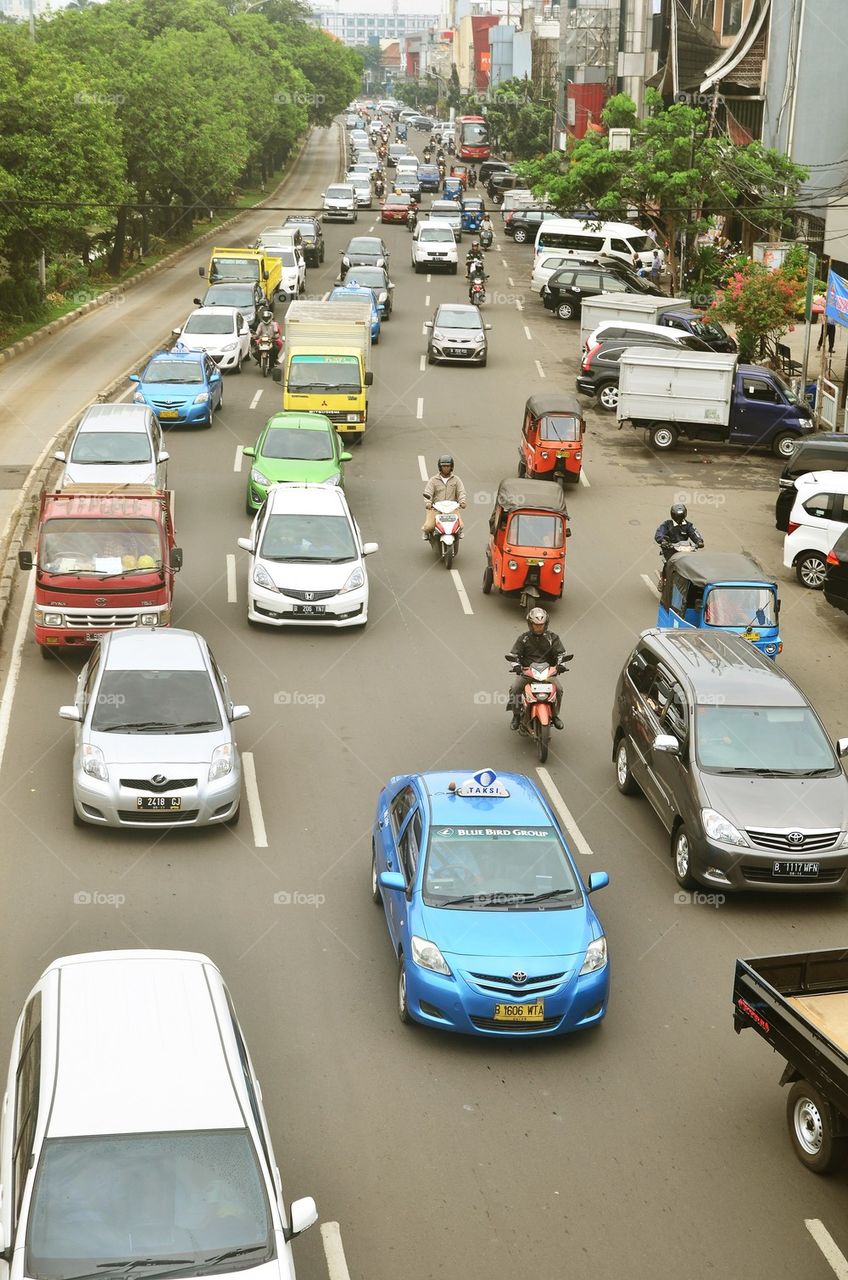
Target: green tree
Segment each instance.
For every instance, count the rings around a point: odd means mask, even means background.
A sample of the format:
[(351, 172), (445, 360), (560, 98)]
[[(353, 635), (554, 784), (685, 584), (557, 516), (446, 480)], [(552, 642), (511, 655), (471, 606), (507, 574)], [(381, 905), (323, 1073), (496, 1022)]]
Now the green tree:
[(471, 95), (462, 100), (461, 110), (476, 114), (485, 107), (493, 149), (516, 160), (527, 160), (546, 152), (550, 146), (553, 117), (553, 90), (548, 85), (539, 85), (527, 78), (515, 78), (502, 82), (482, 96)]

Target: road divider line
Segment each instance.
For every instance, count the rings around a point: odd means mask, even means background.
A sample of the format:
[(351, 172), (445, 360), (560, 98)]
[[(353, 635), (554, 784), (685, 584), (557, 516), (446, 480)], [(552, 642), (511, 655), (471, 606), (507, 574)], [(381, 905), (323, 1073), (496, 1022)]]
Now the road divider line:
[(527, 339), (532, 341), (532, 335), (527, 325), (524, 325), (524, 332)]
[(516, 306), (519, 311), (523, 311), (524, 305), (522, 299), (516, 299)]
[(581, 466), (581, 470), (579, 474), (579, 483), (586, 487), (591, 487), (589, 480), (584, 469)]
[(848, 1262), (823, 1223), (818, 1219), (805, 1219), (805, 1226), (822, 1253), (838, 1280), (848, 1280)]
[(422, 336), (428, 336), (428, 331), (426, 322), (423, 322), (422, 327)]
[(419, 372), (424, 372), (426, 365), (426, 357), (423, 353), (420, 358), (419, 367)]
[(417, 397), (416, 416), (417, 419), (423, 419), (423, 414), (424, 402), (423, 397)]
[(21, 667), (23, 646), (26, 639), (32, 613), (36, 574), (33, 570), (30, 574), (21, 604), (21, 612), (15, 632), (8, 672), (0, 704), (0, 769), (2, 765), (8, 735), (14, 698)]
[(242, 752), (243, 784), (246, 793), (254, 840), (254, 846), (258, 848), (267, 848), (268, 844), (266, 831), (261, 807), (253, 753), (249, 752)]
[(254, 395), (250, 403), (250, 409), (255, 409), (263, 393), (263, 389), (261, 387)]
[(228, 603), (237, 603), (237, 589), (235, 554), (226, 554), (226, 563), (227, 593)]
[(350, 1280), (350, 1275), (343, 1247), (339, 1223), (332, 1221), (330, 1222), (322, 1223), (320, 1228), (327, 1264), (329, 1280)]
[(459, 571), (455, 569), (449, 570), (460, 601), (463, 611), (467, 615), (473, 615), (473, 609), (463, 583)]
[(425, 308), (429, 308), (430, 304), (430, 296), (429, 294), (425, 296), (425, 300), (424, 302)]
[(550, 799), (553, 806), (564, 825), (577, 851), (583, 856), (587, 857), (594, 856), (592, 849), (587, 842), (546, 767), (538, 766), (536, 771)]
[(237, 473), (241, 472), (243, 459), (243, 453), (244, 445), (237, 445), (235, 452), (233, 471)]
[(640, 576), (642, 580), (654, 596), (655, 598), (659, 598), (659, 592), (655, 584), (648, 574), (641, 574)]
[(426, 276), (426, 283), (429, 284), (432, 282), (432, 275), (433, 274), (429, 273)]
[(502, 265), (506, 268), (508, 268), (508, 263), (506, 259), (502, 257)]
[(508, 278), (508, 282), (511, 287), (514, 287), (514, 280), (511, 276), (509, 277)]
[(374, 225), (373, 225), (368, 228), (368, 232), (370, 233), (374, 231), (375, 227)]
[(536, 369), (539, 377), (544, 379), (546, 376), (542, 365), (539, 360), (535, 360)]
[(426, 465), (426, 460), (424, 455), (418, 455), (418, 459), (419, 473), (422, 481), (425, 483), (429, 480), (429, 477)]

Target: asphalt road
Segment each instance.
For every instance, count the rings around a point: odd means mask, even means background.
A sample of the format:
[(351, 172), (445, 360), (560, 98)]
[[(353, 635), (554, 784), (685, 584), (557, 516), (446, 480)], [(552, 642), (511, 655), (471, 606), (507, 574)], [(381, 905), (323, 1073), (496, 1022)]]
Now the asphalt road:
[[(747, 1280), (824, 1280), (834, 1274), (804, 1224), (819, 1218), (847, 1254), (846, 1177), (818, 1180), (795, 1161), (785, 1132), (779, 1061), (754, 1035), (734, 1036), (730, 1001), (734, 957), (845, 943), (844, 904), (839, 898), (735, 898), (718, 907), (679, 901), (663, 830), (645, 801), (622, 798), (614, 789), (609, 722), (614, 681), (639, 631), (655, 620), (653, 531), (673, 499), (684, 493), (710, 547), (754, 552), (783, 584), (784, 666), (804, 684), (832, 733), (848, 728), (844, 678), (847, 622), (780, 568), (782, 542), (771, 522), (777, 460), (689, 448), (661, 461), (606, 415), (591, 414), (584, 459), (589, 484), (573, 490), (566, 588), (552, 621), (575, 656), (549, 770), (590, 851), (577, 855), (582, 871), (608, 869), (612, 884), (594, 900), (609, 937), (613, 969), (611, 1008), (603, 1027), (582, 1036), (528, 1044), (461, 1039), (401, 1025), (395, 1012), (395, 968), (381, 912), (369, 896), (370, 827), (378, 788), (392, 774), (433, 767), (536, 770), (530, 744), (510, 732), (501, 699), (509, 678), (503, 656), (523, 624), (516, 604), (480, 592), (488, 510), (500, 477), (514, 474), (523, 402), (535, 390), (573, 387), (579, 327), (556, 321), (525, 291), (532, 251), (498, 236), (489, 263), (491, 343), (488, 369), (422, 367), (423, 323), (439, 300), (464, 298), (462, 277), (414, 275), (406, 229), (385, 227), (396, 287), (394, 316), (376, 349), (371, 425), (347, 470), (347, 491), (364, 536), (381, 544), (370, 561), (371, 619), (362, 632), (289, 634), (248, 629), (245, 610), (244, 472), (237, 472), (237, 446), (252, 443), (280, 393), (252, 368), (226, 382), (226, 407), (208, 434), (169, 434), (179, 539), (186, 552), (174, 621), (206, 635), (238, 701), (252, 706), (239, 743), (254, 756), (266, 847), (246, 812), (238, 829), (160, 836), (75, 829), (71, 824), (70, 729), (55, 713), (71, 697), (78, 661), (43, 663), (28, 637), (16, 679), (13, 613), (2, 642), (9, 722), (0, 782), (3, 895), (0, 940), (0, 1062), (28, 988), (53, 956), (90, 949), (140, 946), (197, 949), (213, 956), (230, 986), (260, 1076), (287, 1196), (314, 1194), (322, 1219), (339, 1221), (351, 1276), (369, 1280), (514, 1277), (668, 1280), (745, 1276)], [(126, 331), (100, 331), (100, 312), (59, 335), (36, 372), (26, 430), (41, 441), (106, 379), (106, 356), (118, 370), (190, 310), (197, 262), (191, 260), (127, 298), (134, 315)], [(422, 476), (448, 448), (471, 496), (458, 570), (471, 608), (419, 538)], [(309, 203), (335, 174), (334, 138), (315, 135), (294, 197)], [(323, 1280), (328, 1269), (317, 1229), (295, 1245), (300, 1280)], [(309, 273), (310, 294), (329, 289), (349, 230), (328, 226), (326, 267)], [(0, 378), (5, 431), (27, 372), (16, 361)], [(119, 896), (118, 905), (78, 904), (79, 893)], [(237, 600), (228, 599), (227, 556), (235, 555)], [(357, 234), (378, 223), (360, 215)]]

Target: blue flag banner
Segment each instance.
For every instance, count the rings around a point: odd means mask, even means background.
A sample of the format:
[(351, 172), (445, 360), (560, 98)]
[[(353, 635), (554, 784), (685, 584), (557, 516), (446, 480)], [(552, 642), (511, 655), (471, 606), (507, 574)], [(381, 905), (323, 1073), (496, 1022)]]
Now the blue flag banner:
[(825, 316), (827, 321), (848, 327), (848, 281), (830, 269), (828, 276), (825, 311)]

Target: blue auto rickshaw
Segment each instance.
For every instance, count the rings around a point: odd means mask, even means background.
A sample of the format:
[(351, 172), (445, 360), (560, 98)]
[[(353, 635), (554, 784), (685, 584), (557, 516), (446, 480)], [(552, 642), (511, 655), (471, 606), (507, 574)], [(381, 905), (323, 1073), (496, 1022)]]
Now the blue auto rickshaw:
[(483, 200), (480, 196), (464, 194), (461, 201), (462, 231), (479, 232), (485, 213), (485, 206)]
[(780, 609), (777, 586), (750, 557), (739, 553), (701, 551), (677, 553), (666, 564), (665, 580), (659, 603), (657, 625), (661, 628), (681, 628), (714, 629), (735, 633), (750, 641), (765, 655), (772, 659), (782, 652), (783, 645), (779, 634), (778, 617)]
[(442, 195), (444, 199), (448, 199), (460, 202), (462, 198), (464, 189), (460, 178), (448, 176), (444, 179)]

